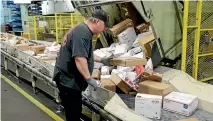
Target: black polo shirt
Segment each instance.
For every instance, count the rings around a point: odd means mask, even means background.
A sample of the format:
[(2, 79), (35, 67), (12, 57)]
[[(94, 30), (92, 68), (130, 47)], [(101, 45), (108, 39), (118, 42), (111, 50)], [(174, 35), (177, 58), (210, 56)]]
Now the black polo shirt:
[(61, 47), (59, 52), (59, 56), (57, 57), (55, 66), (60, 72), (60, 77), (58, 81), (63, 85), (69, 88), (75, 89), (80, 91), (84, 91), (87, 87), (88, 85), (82, 74), (81, 74), (77, 68), (74, 57), (77, 56), (81, 56), (87, 58), (88, 62), (88, 68), (91, 75), (93, 70), (94, 64), (93, 52), (92, 45), (92, 40), (93, 34), (89, 28), (86, 24), (82, 22), (80, 24), (68, 31), (64, 38), (63, 42), (61, 43)]

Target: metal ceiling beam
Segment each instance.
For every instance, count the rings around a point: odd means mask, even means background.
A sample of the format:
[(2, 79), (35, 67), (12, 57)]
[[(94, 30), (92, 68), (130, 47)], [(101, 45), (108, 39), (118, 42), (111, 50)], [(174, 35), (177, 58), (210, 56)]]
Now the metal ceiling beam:
[(123, 3), (132, 2), (128, 0), (124, 1), (120, 1), (114, 0), (116, 1), (108, 1), (100, 2), (96, 2), (88, 4), (80, 5), (77, 6), (77, 9), (81, 8), (92, 7), (106, 5), (115, 4), (119, 4)]

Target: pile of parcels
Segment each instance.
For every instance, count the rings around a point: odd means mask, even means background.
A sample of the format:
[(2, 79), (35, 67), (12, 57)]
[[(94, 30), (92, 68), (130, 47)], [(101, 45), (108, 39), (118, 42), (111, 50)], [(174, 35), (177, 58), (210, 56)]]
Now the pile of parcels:
[(36, 58), (43, 61), (51, 62), (51, 63), (54, 67), (56, 56), (57, 58), (58, 53), (60, 49), (60, 45), (55, 42), (46, 44), (39, 44), (31, 42), (25, 38), (9, 34), (5, 33), (1, 33), (1, 39), (8, 40), (7, 43), (8, 44), (15, 47), (16, 48), (27, 54)]
[[(92, 77), (100, 81), (102, 87), (114, 92), (119, 93), (123, 93), (135, 96), (135, 111), (139, 114), (148, 118), (159, 119), (161, 118), (161, 113), (162, 109), (172, 112), (181, 114), (187, 116), (191, 115), (197, 108), (198, 104), (198, 98), (189, 94), (175, 92), (172, 85), (168, 84), (162, 82), (162, 74), (153, 71), (152, 61), (148, 53), (148, 49), (146, 44), (154, 40), (154, 36), (150, 27), (145, 31), (136, 36), (136, 34), (134, 26), (129, 26), (124, 24), (119, 25), (125, 22), (121, 22), (110, 30), (115, 33), (115, 29), (114, 28), (120, 25), (122, 29), (123, 25), (125, 29), (117, 35), (118, 39), (118, 43), (114, 43), (110, 45), (110, 47), (98, 49), (94, 51), (94, 55), (103, 58), (112, 58), (110, 61), (110, 66), (103, 65), (102, 63), (95, 62), (94, 69)], [(124, 21), (130, 21), (129, 20)]]

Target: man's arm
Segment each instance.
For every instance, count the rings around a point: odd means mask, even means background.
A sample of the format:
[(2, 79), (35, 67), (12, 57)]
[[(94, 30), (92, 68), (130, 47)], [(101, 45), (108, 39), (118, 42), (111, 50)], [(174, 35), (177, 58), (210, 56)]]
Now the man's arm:
[(83, 75), (86, 80), (90, 78), (91, 76), (88, 69), (87, 59), (85, 57), (77, 56), (75, 58), (75, 62), (78, 69), (81, 74)]

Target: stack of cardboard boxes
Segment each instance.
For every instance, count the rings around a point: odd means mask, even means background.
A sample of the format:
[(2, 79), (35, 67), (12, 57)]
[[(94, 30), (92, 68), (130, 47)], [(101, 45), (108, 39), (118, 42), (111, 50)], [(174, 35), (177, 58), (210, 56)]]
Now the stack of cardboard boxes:
[(96, 50), (93, 53), (101, 58), (111, 58), (109, 67), (105, 66), (100, 67), (96, 69), (93, 73), (93, 78), (101, 80), (101, 85), (105, 88), (112, 91), (116, 92), (121, 90), (123, 93), (136, 95), (135, 100), (135, 112), (141, 115), (149, 118), (160, 119), (161, 117), (161, 110), (163, 109), (169, 111), (174, 112), (188, 116), (196, 110), (198, 103), (197, 97), (187, 94), (176, 92), (173, 91), (172, 85), (160, 82), (162, 81), (162, 74), (154, 72), (153, 70), (151, 59), (147, 61), (146, 57), (150, 57), (151, 53), (151, 48), (150, 43), (155, 40), (155, 38), (149, 26), (143, 25), (135, 28), (141, 33), (137, 35), (135, 31), (134, 26), (131, 20), (128, 19), (114, 26), (111, 30), (113, 35), (118, 37), (118, 43), (114, 43), (109, 47)]

